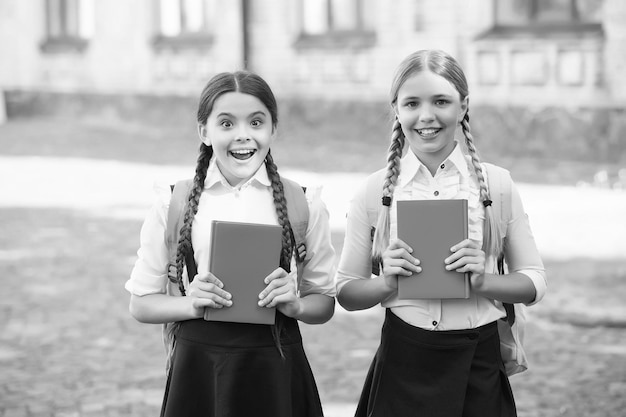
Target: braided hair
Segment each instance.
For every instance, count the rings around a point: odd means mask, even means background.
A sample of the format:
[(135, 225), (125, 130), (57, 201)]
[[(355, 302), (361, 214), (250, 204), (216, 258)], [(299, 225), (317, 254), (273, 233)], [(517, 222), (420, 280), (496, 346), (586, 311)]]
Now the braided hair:
[[(409, 78), (422, 71), (429, 71), (446, 79), (456, 88), (462, 101), (468, 96), (468, 84), (462, 69), (457, 61), (451, 56), (441, 50), (421, 50), (413, 53), (404, 59), (398, 67), (394, 76), (390, 92), (390, 101), (392, 108), (396, 105), (400, 88)], [(379, 262), (385, 249), (389, 243), (389, 235), (390, 207), (396, 182), (400, 171), (400, 160), (404, 143), (404, 136), (397, 117), (392, 126), (391, 144), (388, 151), (387, 164), (387, 170), (383, 184), (383, 206), (380, 211), (373, 242), (372, 252), (373, 260)], [(480, 199), (485, 208), (485, 220), (483, 228), (483, 249), (487, 255), (492, 254), (498, 256), (502, 250), (502, 234), (491, 207), (491, 200), (480, 159), (470, 128), (468, 111), (461, 120), (461, 126), (473, 168), (477, 178), (480, 191)]]

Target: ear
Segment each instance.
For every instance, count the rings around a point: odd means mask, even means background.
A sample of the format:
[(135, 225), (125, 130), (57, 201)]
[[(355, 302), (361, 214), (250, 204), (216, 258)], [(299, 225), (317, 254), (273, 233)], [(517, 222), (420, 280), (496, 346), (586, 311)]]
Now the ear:
[(398, 109), (397, 102), (391, 105), (392, 110), (394, 114), (396, 120), (398, 117)]
[(459, 110), (458, 120), (459, 125), (463, 120), (468, 110), (469, 106), (469, 96), (467, 96), (461, 101), (460, 112)]
[(200, 139), (205, 145), (210, 146), (211, 146), (211, 142), (208, 136), (208, 130), (206, 126), (206, 124), (200, 124), (199, 122), (198, 127), (198, 134)]

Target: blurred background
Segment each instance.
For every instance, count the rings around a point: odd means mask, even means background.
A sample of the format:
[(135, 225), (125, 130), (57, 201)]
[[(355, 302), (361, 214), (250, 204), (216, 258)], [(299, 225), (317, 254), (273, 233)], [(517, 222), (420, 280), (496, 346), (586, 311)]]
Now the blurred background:
[[(626, 405), (626, 97), (626, 2), (617, 0), (123, 0), (0, 0), (0, 337), (0, 416), (157, 416), (165, 384), (164, 357), (159, 327), (135, 322), (127, 312), (128, 296), (123, 287), (134, 262), (142, 219), (153, 201), (152, 183), (192, 177), (198, 145), (195, 119), (198, 97), (206, 82), (218, 72), (248, 69), (265, 77), (279, 100), (279, 138), (272, 152), (282, 174), (306, 185), (321, 185), (331, 216), (334, 249), (341, 252), (345, 209), (355, 187), (367, 174), (383, 167), (392, 123), (387, 94), (395, 68), (406, 55), (418, 49), (440, 48), (459, 59), (470, 84), (470, 112), (473, 131), (482, 159), (509, 169), (518, 185), (548, 272), (549, 291), (544, 301), (531, 309), (526, 345), (532, 369), (512, 379), (520, 416), (623, 416)], [(350, 314), (340, 309), (327, 325), (301, 327), (327, 417), (351, 416), (378, 340), (382, 309)]]

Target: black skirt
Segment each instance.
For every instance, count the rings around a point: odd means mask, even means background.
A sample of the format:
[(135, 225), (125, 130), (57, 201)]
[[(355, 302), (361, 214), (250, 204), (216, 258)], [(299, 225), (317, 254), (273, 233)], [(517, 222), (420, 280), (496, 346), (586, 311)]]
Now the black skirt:
[(516, 411), (513, 396), (500, 354), (498, 330), (495, 322), (475, 329), (447, 331), (430, 331), (409, 325), (387, 309), (380, 345), (368, 373), (355, 416), (360, 417), (402, 417), (406, 416), (453, 417), (515, 417)]
[(297, 321), (277, 312), (277, 319), (283, 322), (281, 337), (282, 356), (277, 347), (269, 325), (217, 322), (206, 321), (201, 319), (182, 322), (176, 337), (171, 370), (168, 377), (161, 415), (165, 417), (246, 417), (250, 416), (285, 417), (318, 417), (323, 415), (317, 387), (308, 361), (305, 355)]

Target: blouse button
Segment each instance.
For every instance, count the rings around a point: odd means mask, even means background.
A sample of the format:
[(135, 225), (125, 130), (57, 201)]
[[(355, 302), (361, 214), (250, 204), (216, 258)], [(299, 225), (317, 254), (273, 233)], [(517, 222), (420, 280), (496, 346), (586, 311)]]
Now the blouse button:
[(439, 325), (438, 324), (438, 322), (436, 321), (432, 321), (432, 325), (435, 326)]
[(439, 194), (439, 191), (435, 191), (434, 194), (436, 196), (440, 195)]
[(441, 164), (440, 168), (443, 170), (444, 168), (445, 170), (445, 164)]

